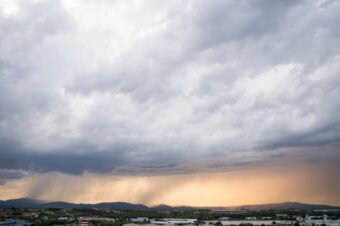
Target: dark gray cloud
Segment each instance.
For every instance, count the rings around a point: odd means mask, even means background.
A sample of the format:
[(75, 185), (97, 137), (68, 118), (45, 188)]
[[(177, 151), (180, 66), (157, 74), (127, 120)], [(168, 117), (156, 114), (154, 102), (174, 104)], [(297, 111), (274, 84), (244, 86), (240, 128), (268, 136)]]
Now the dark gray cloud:
[(31, 2), (10, 1), (2, 4), (0, 8), (0, 178), (8, 179), (21, 177), (28, 174), (57, 171), (72, 174), (80, 174), (86, 171), (101, 173), (113, 172), (117, 174), (169, 174), (250, 167), (259, 164), (269, 162), (279, 156), (298, 156), (300, 152), (307, 153), (311, 156), (318, 156), (314, 150), (327, 149), (327, 156), (339, 156), (338, 144), (340, 131), (340, 86), (339, 13), (340, 3), (336, 1), (241, 1), (189, 1), (184, 4), (173, 1), (165, 4), (157, 1), (151, 2), (108, 1), (68, 2), (43, 1)]
[(4, 169), (15, 170), (19, 169), (28, 172), (36, 172), (40, 173), (57, 171), (72, 174), (82, 174), (86, 170), (92, 172), (104, 173), (112, 171), (113, 164), (121, 162), (117, 149), (116, 151), (116, 155), (111, 155), (105, 152), (99, 154), (88, 149), (88, 147), (80, 146), (74, 146), (73, 150), (57, 150), (51, 153), (37, 153), (33, 151), (21, 149), (14, 144), (12, 145), (2, 143), (2, 157), (0, 161), (0, 164)]
[(6, 169), (1, 169), (0, 172), (0, 185), (2, 185), (6, 183), (8, 179), (9, 180), (18, 179), (22, 178), (28, 174), (23, 171), (24, 170), (17, 170), (19, 169), (14, 170)]

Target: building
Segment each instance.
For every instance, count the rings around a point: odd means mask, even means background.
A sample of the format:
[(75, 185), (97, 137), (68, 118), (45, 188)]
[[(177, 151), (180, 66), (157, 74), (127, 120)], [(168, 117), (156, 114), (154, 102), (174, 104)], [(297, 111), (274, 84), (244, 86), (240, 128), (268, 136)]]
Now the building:
[(245, 218), (247, 219), (245, 220), (256, 220), (258, 219), (254, 216), (250, 216)]
[(241, 209), (239, 210), (233, 210), (217, 209), (213, 209), (212, 208), (211, 213), (216, 214), (225, 214), (229, 215), (236, 214), (244, 214), (248, 212), (248, 210)]
[(88, 226), (89, 225), (89, 221), (86, 219), (82, 219), (79, 221), (79, 225), (82, 226)]
[(165, 225), (169, 224), (176, 225), (195, 224), (197, 221), (197, 219), (181, 218), (164, 218), (160, 219), (152, 219), (151, 218), (150, 223), (160, 225)]
[[(273, 220), (231, 220), (227, 221), (221, 221), (221, 224), (225, 226), (234, 225), (271, 225), (273, 224)], [(292, 225), (295, 223), (292, 221), (278, 220), (280, 221), (275, 221), (276, 224), (281, 225)]]
[(79, 217), (78, 220), (80, 222), (84, 221), (84, 222), (88, 221), (87, 222), (93, 221), (91, 222), (115, 222), (115, 219), (113, 218), (96, 217), (95, 217)]
[(138, 217), (136, 218), (130, 218), (129, 221), (131, 222), (138, 223), (136, 222), (140, 223), (147, 222), (149, 221), (149, 218), (147, 217)]
[(311, 226), (319, 226), (323, 225), (330, 226), (340, 226), (340, 219), (329, 219), (327, 215), (325, 214), (322, 216), (309, 216), (308, 214), (304, 217), (306, 218), (298, 218), (297, 221), (298, 221), (300, 225)]

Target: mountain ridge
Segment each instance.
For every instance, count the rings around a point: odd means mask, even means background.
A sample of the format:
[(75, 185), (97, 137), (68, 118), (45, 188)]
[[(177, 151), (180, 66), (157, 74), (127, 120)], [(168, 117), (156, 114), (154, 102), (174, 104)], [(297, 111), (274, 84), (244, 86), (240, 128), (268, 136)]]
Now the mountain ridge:
[(333, 209), (340, 209), (340, 207), (322, 204), (309, 204), (298, 202), (290, 202), (272, 203), (264, 204), (248, 205), (217, 207), (204, 207), (182, 206), (172, 206), (164, 204), (153, 206), (149, 206), (142, 204), (137, 204), (125, 202), (102, 202), (93, 204), (85, 203), (75, 203), (60, 201), (53, 201), (39, 200), (28, 198), (20, 198), (18, 199), (0, 200), (0, 208), (9, 208), (13, 207), (22, 208), (46, 208), (75, 209), (91, 209), (95, 208), (102, 209), (130, 210), (138, 210), (142, 211), (153, 210), (159, 211), (180, 210), (208, 209), (226, 209), (224, 210), (233, 209), (263, 210), (273, 209), (282, 210), (295, 209), (300, 210)]

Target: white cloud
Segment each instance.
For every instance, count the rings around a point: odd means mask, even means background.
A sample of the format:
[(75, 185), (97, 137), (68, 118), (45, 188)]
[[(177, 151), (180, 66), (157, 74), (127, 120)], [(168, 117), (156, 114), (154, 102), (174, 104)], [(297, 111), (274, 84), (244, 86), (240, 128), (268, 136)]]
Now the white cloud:
[[(340, 109), (339, 94), (339, 31), (337, 27), (339, 3), (295, 2), (268, 4), (261, 2), (218, 2), (191, 1), (184, 4), (179, 2), (107, 1), (19, 1), (14, 4), (1, 3), (0, 37), (0, 105), (0, 150), (11, 157), (13, 162), (11, 166), (0, 163), (0, 168), (17, 168), (26, 170), (76, 172), (85, 170), (106, 171), (119, 167), (140, 170), (148, 166), (172, 165), (173, 170), (190, 160), (197, 163), (197, 169), (201, 160), (214, 156), (228, 157), (224, 165), (240, 164), (239, 155), (244, 155), (244, 163), (270, 159), (273, 153), (258, 151), (338, 142), (340, 119), (337, 113)], [(91, 165), (90, 169), (80, 163), (78, 170), (71, 169), (63, 170), (63, 163), (50, 167), (29, 158), (46, 160), (49, 156), (84, 158), (85, 164), (91, 156), (105, 165)], [(21, 166), (19, 156), (24, 151), (28, 163)]]

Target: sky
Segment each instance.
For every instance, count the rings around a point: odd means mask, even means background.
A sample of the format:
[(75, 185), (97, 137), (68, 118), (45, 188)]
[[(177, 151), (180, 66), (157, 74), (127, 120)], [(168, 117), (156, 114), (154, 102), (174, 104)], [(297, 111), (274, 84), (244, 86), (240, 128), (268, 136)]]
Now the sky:
[(276, 1), (262, 0), (242, 1), (214, 0), (210, 1), (196, 0), (181, 1), (135, 0), (114, 1), (104, 0), (0, 0), (0, 200), (28, 197), (44, 200), (60, 200), (74, 202), (93, 203), (107, 201), (122, 201), (152, 205), (164, 203), (172, 205), (223, 206), (294, 201), (340, 205), (340, 2), (324, 0), (310, 1)]

